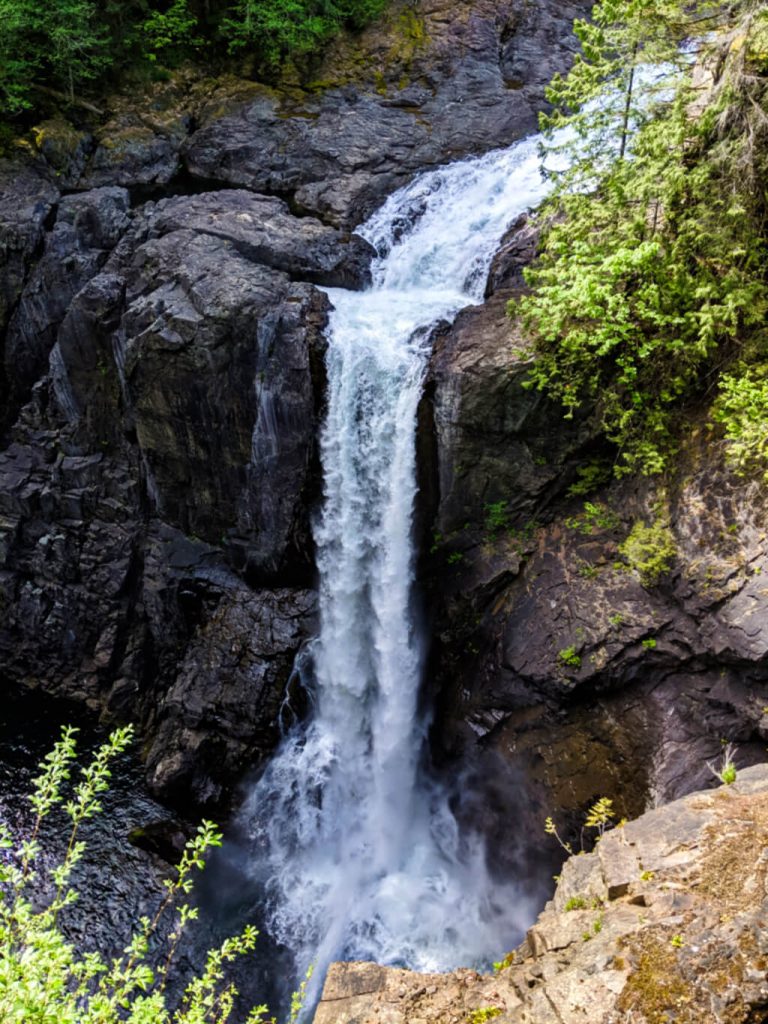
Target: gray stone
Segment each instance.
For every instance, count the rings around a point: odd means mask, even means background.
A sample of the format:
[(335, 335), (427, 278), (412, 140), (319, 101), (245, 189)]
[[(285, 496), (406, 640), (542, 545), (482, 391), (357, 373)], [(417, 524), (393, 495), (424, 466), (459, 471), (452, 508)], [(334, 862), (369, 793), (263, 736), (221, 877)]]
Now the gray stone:
[[(554, 900), (542, 913), (524, 945), (508, 957), (512, 964), (491, 977), (464, 970), (442, 975), (423, 975), (366, 963), (332, 964), (314, 1020), (317, 1024), (437, 1024), (467, 1021), (475, 1010), (496, 1010), (493, 1019), (503, 1024), (621, 1024), (672, 1019), (684, 1024), (747, 1024), (763, 1017), (768, 997), (765, 873), (764, 846), (768, 824), (768, 767), (764, 765), (742, 771), (736, 784), (712, 794), (695, 793), (607, 834), (596, 852), (572, 857), (565, 865)], [(609, 878), (624, 877), (628, 892), (602, 905), (567, 910), (566, 896), (578, 875), (582, 880), (601, 875), (603, 892), (610, 888)], [(627, 873), (626, 849), (632, 851), (638, 864), (652, 861), (658, 865), (654, 874)]]

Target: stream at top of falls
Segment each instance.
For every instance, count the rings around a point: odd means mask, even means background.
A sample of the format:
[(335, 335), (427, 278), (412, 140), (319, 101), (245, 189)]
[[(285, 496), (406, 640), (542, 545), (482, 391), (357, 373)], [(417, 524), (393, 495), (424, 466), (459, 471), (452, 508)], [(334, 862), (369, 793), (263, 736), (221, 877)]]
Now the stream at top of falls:
[(423, 768), (427, 721), (418, 708), (423, 656), (414, 573), (413, 511), (417, 489), (415, 445), (416, 421), (433, 325), (482, 300), (490, 263), (510, 222), (542, 199), (548, 188), (540, 173), (537, 137), (498, 151), (429, 171), (390, 197), (358, 231), (376, 248), (372, 288), (363, 292), (327, 289), (333, 307), (327, 329), (328, 412), (322, 433), (323, 504), (315, 529), (320, 587), (320, 631), (310, 650), (312, 714), (288, 733), (239, 815), (253, 841), (251, 869), (266, 887), (266, 923), (273, 938), (293, 951), (300, 977), (311, 963), (316, 966), (307, 1004), (316, 1001), (328, 964), (335, 959), (362, 959), (432, 971), (482, 962), (505, 951), (530, 921), (531, 906), (513, 884), (490, 878), (483, 839), (459, 827), (442, 786)]

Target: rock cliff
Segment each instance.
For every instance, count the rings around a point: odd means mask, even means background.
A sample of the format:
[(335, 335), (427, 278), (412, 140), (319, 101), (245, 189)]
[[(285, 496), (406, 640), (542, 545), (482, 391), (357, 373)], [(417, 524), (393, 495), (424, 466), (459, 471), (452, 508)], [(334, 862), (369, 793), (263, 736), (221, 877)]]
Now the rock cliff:
[[(521, 268), (536, 248), (531, 230), (523, 222), (513, 227), (492, 271), (487, 303), (467, 310), (436, 339), (423, 417), (425, 469), (433, 528), (425, 571), (436, 616), (433, 672), (438, 704), (435, 737), (445, 755), (474, 758), (480, 772), (494, 773), (497, 755), (525, 778), (528, 802), (515, 810), (533, 826), (556, 807), (573, 827), (589, 804), (602, 795), (611, 796), (629, 816), (707, 783), (707, 760), (717, 756), (724, 739), (738, 744), (741, 766), (764, 760), (768, 696), (768, 618), (764, 578), (768, 567), (765, 486), (727, 470), (722, 440), (702, 405), (681, 430), (677, 464), (665, 478), (611, 481), (610, 454), (602, 449), (589, 414), (570, 422), (540, 394), (523, 387), (531, 360), (526, 340), (505, 315), (506, 302), (522, 287)], [(626, 555), (627, 542), (639, 529), (668, 550), (656, 575)], [(568, 493), (583, 484), (586, 466), (594, 476), (586, 494)]]
[(149, 777), (156, 793), (197, 808), (219, 803), (246, 766), (255, 765), (276, 740), (278, 711), (295, 656), (314, 627), (314, 577), (310, 517), (319, 493), (317, 437), (324, 397), (323, 336), (328, 299), (316, 286), (364, 287), (372, 250), (349, 230), (416, 171), (463, 154), (509, 143), (532, 128), (550, 75), (567, 64), (575, 48), (570, 21), (590, 4), (480, 0), (457, 6), (444, 0), (393, 3), (384, 19), (361, 35), (340, 39), (313, 81), (264, 85), (229, 75), (213, 80), (187, 70), (133, 95), (106, 97), (104, 119), (53, 115), (36, 127), (31, 141), (0, 161), (0, 617), (0, 677), (4, 686), (19, 684), (79, 700), (103, 715), (138, 718), (144, 729)]
[(469, 1024), (491, 1020), (504, 1024), (655, 1024), (665, 1021), (694, 1024), (755, 1024), (768, 1016), (768, 949), (765, 926), (768, 903), (766, 848), (768, 841), (768, 768), (760, 766), (741, 772), (736, 785), (690, 795), (606, 833), (592, 853), (574, 856), (565, 863), (554, 895), (520, 947), (505, 957), (494, 975), (483, 975), (468, 969), (445, 975), (421, 975), (371, 964), (337, 964), (332, 967), (313, 1024)]

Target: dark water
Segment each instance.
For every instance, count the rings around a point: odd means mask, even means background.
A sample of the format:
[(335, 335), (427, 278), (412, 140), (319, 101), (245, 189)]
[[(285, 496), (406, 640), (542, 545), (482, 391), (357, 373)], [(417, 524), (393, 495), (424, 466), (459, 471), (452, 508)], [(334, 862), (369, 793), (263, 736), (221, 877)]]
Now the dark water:
[[(180, 835), (194, 832), (194, 823), (181, 821), (148, 793), (136, 753), (120, 757), (114, 764), (110, 791), (103, 796), (103, 812), (81, 830), (88, 849), (72, 880), (80, 895), (77, 903), (61, 916), (61, 927), (80, 950), (98, 949), (105, 958), (121, 953), (141, 915), (154, 913), (163, 896), (162, 880), (173, 875), (174, 846), (181, 843)], [(0, 709), (0, 818), (19, 839), (29, 834), (33, 816), (28, 797), (39, 763), (57, 740), (64, 723), (79, 726), (78, 747), (82, 765), (106, 734), (82, 710), (34, 693), (12, 694), (5, 688)], [(247, 923), (258, 924), (259, 893), (254, 881), (246, 877), (238, 844), (234, 841), (217, 852), (196, 883), (195, 896), (201, 911), (193, 933), (180, 946), (171, 998), (178, 999), (192, 971), (201, 969), (207, 951)], [(266, 1000), (276, 1013), (284, 1009), (291, 968), (285, 954), (261, 935), (255, 954), (239, 963), (233, 974), (242, 996), (233, 1024), (246, 1018), (248, 1007)], [(51, 867), (63, 853), (68, 837), (67, 819), (62, 811), (53, 813), (42, 835), (43, 863)], [(143, 849), (130, 839), (136, 831), (160, 837), (150, 845), (164, 855)], [(160, 928), (160, 944), (172, 926), (171, 917)], [(36, 892), (43, 897), (45, 887), (39, 885)]]

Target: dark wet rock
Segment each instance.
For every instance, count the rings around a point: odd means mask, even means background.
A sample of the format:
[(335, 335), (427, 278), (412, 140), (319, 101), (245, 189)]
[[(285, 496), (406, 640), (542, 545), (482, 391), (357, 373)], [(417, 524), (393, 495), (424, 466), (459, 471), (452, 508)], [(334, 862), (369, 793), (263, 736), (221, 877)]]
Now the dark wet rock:
[(93, 191), (65, 197), (59, 202), (55, 226), (45, 236), (44, 250), (29, 277), (8, 328), (4, 352), (6, 378), (9, 382), (9, 395), (5, 419), (6, 425), (26, 398), (32, 385), (43, 375), (61, 322), (77, 292), (99, 271), (129, 224), (129, 199), (126, 190), (118, 188), (102, 188)]
[(350, 226), (361, 221), (391, 192), (423, 168), (472, 153), (506, 145), (535, 128), (546, 82), (570, 60), (574, 47), (571, 25), (574, 17), (588, 9), (589, 3), (529, 5), (523, 10), (509, 0), (479, 0), (460, 12), (450, 0), (422, 0), (409, 8), (395, 5), (387, 18), (368, 29), (360, 39), (339, 45), (329, 56), (313, 88), (284, 90), (264, 88), (222, 118), (216, 104), (182, 149), (187, 168), (196, 177), (245, 186), (256, 191), (291, 196), (295, 204), (333, 223)]
[(105, 185), (118, 185), (128, 187), (166, 185), (177, 174), (180, 164), (179, 151), (192, 123), (191, 114), (183, 110), (166, 112), (158, 116), (156, 111), (120, 110), (94, 133), (92, 152), (77, 179), (78, 188), (93, 188)]
[(181, 859), (185, 846), (194, 830), (189, 825), (174, 818), (163, 818), (142, 824), (132, 829), (128, 834), (128, 840), (132, 846), (150, 853), (169, 864), (176, 865)]
[(285, 276), (243, 258), (233, 244), (213, 236), (180, 231), (148, 242), (135, 253), (127, 286), (127, 305), (118, 334), (126, 396), (151, 479), (151, 498), (167, 521), (214, 544), (229, 544), (238, 550), (237, 561), (263, 572), (276, 572), (290, 556), (307, 559), (309, 543), (305, 491), (312, 473), (316, 422), (312, 364), (321, 362), (327, 300), (308, 285), (290, 283)]
[(535, 236), (523, 217), (509, 230), (492, 265), (486, 302), (463, 310), (453, 324), (437, 331), (429, 372), (425, 418), (435, 436), (435, 466), (439, 498), (435, 514), (435, 530), (442, 543), (453, 543), (458, 551), (477, 540), (477, 529), (482, 533), (489, 506), (502, 502), (505, 517), (518, 524), (534, 518), (538, 510), (567, 485), (587, 445), (597, 437), (597, 428), (587, 415), (573, 421), (564, 421), (561, 410), (539, 392), (526, 387), (533, 356), (527, 339), (507, 314), (507, 304), (523, 287), (522, 270), (535, 251)]
[(276, 740), (276, 717), (295, 655), (310, 630), (312, 557), (309, 517), (317, 486), (316, 442), (323, 387), (322, 355), (327, 299), (311, 285), (292, 282), (285, 274), (248, 258), (225, 236), (165, 222), (150, 229), (151, 213), (141, 214), (108, 255), (124, 225), (121, 217), (92, 216), (98, 198), (117, 203), (121, 190), (95, 190), (66, 202), (61, 235), (72, 226), (108, 260), (72, 297), (57, 331), (47, 375), (38, 381), (11, 432), (12, 442), (0, 456), (0, 655), (5, 679), (75, 699), (109, 716), (138, 719), (151, 741), (151, 781), (159, 793), (192, 807), (220, 803), (236, 775), (265, 755)]
[(0, 161), (0, 331), (4, 331), (21, 294), (29, 267), (42, 241), (46, 223), (60, 196), (44, 163), (21, 159), (13, 160), (3, 157)]
[(147, 765), (152, 786), (176, 802), (201, 806), (218, 803), (227, 785), (257, 761), (260, 753), (273, 747), (279, 737), (280, 710), (297, 653), (313, 625), (315, 597), (310, 591), (251, 591), (233, 581), (206, 624), (198, 630), (188, 646), (174, 682), (157, 709), (156, 734), (148, 753)]
[[(764, 706), (768, 701), (768, 642), (762, 576), (768, 569), (765, 499), (758, 485), (731, 476), (701, 430), (689, 442), (668, 491), (643, 480), (612, 485), (587, 499), (606, 517), (598, 524), (585, 513), (584, 499), (559, 500), (543, 509), (544, 526), (511, 516), (506, 527), (486, 523), (484, 537), (450, 540), (439, 556), (443, 561), (451, 545), (464, 553), (454, 566), (437, 569), (443, 595), (437, 675), (443, 683), (439, 731), (444, 748), (483, 759), (485, 751), (499, 753), (528, 779), (531, 825), (558, 806), (574, 828), (585, 808), (601, 795), (611, 796), (624, 813), (636, 814), (652, 803), (672, 799), (706, 783), (725, 739), (737, 744), (741, 765), (763, 760)], [(662, 516), (670, 522), (677, 554), (668, 574), (653, 585), (643, 582), (618, 549), (636, 523), (654, 523)], [(510, 492), (509, 507), (516, 510), (516, 492)], [(521, 473), (521, 490), (529, 485)]]
[(499, 248), (493, 259), (489, 272), (485, 295), (486, 300), (499, 291), (509, 292), (508, 298), (520, 293), (525, 287), (524, 270), (535, 258), (538, 236), (538, 230), (530, 223), (527, 215), (522, 215), (507, 230)]
[(149, 215), (150, 233), (162, 235), (178, 230), (188, 230), (221, 238), (232, 243), (236, 250), (251, 261), (285, 272), (293, 279), (333, 287), (358, 289), (370, 284), (370, 263), (375, 254), (372, 246), (356, 235), (345, 235), (311, 217), (295, 218), (282, 200), (254, 194), (243, 190), (226, 190), (160, 201)]

